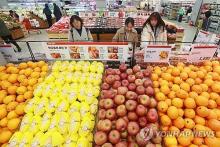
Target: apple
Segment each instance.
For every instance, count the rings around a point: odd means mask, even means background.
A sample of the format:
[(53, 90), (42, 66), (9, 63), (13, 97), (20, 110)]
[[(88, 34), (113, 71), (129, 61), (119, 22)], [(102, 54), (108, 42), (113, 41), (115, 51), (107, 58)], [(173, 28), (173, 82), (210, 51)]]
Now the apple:
[(108, 75), (105, 79), (106, 83), (110, 84), (110, 85), (114, 83), (115, 79), (115, 76), (113, 75)]
[(116, 95), (114, 99), (114, 103), (117, 105), (120, 105), (124, 103), (125, 101), (125, 97), (122, 95)]
[(154, 98), (150, 98), (150, 103), (149, 107), (151, 108), (155, 108), (157, 106), (157, 102)]
[(146, 107), (150, 105), (150, 97), (146, 95), (139, 95), (138, 98), (138, 102), (144, 106)]
[(115, 75), (115, 81), (121, 81), (121, 79), (119, 75)]
[(141, 71), (136, 73), (135, 72), (135, 77), (138, 79), (143, 79), (144, 76), (142, 72)]
[(122, 86), (127, 87), (129, 84), (128, 80), (122, 80), (121, 84), (122, 82)]
[(129, 135), (129, 133), (127, 138), (128, 142), (135, 142), (136, 140), (136, 136), (132, 135)]
[(106, 113), (106, 112), (104, 109), (100, 109), (98, 112), (98, 118), (101, 119), (105, 119)]
[(115, 129), (116, 129), (116, 120), (113, 120), (112, 123), (112, 130)]
[(156, 145), (151, 143), (152, 142), (148, 142), (146, 146), (144, 147), (156, 147)]
[(103, 120), (101, 130), (105, 132), (109, 132), (110, 131), (112, 126), (112, 122), (108, 119), (104, 119), (106, 120)]
[(136, 140), (138, 145), (141, 146), (145, 146), (148, 142), (148, 140), (144, 139), (140, 134), (139, 132), (136, 136)]
[(116, 75), (120, 75), (121, 73), (119, 69), (114, 69)]
[(142, 105), (139, 104), (136, 109), (136, 112), (138, 116), (143, 116), (147, 114), (147, 108)]
[(119, 69), (121, 72), (125, 72), (127, 69), (127, 65), (124, 63), (123, 63), (119, 66)]
[(131, 121), (136, 121), (138, 118), (137, 114), (134, 112), (128, 112), (128, 119)]
[(127, 123), (123, 118), (119, 118), (116, 122), (116, 129), (119, 131), (125, 131), (127, 128)]
[(126, 139), (128, 135), (128, 133), (126, 129), (125, 131), (121, 132), (121, 135), (120, 135), (122, 139)]
[(104, 145), (102, 144), (106, 143), (107, 139), (107, 137), (106, 133), (102, 132), (103, 131), (99, 131), (95, 133), (94, 140), (97, 145)]
[(137, 86), (136, 91), (137, 94), (140, 95), (141, 95), (145, 94), (145, 88), (142, 86)]
[(149, 85), (146, 89), (146, 94), (149, 96), (153, 96), (154, 94), (154, 89), (151, 87)]
[(133, 70), (129, 68), (129, 69), (126, 70), (126, 72), (128, 75), (132, 75), (133, 74)]
[(125, 106), (128, 111), (132, 111), (136, 109), (137, 105), (137, 102), (133, 100), (128, 100), (127, 102), (126, 100)]
[(131, 82), (128, 86), (128, 90), (131, 91), (135, 91), (136, 87), (136, 84), (132, 83)]
[(127, 78), (128, 82), (130, 83), (134, 83), (136, 79), (135, 75), (129, 75)]
[(138, 120), (140, 127), (145, 127), (147, 124), (147, 118), (143, 116), (142, 118), (141, 116)]
[(121, 72), (120, 77), (122, 80), (127, 79), (128, 76), (127, 73), (122, 73)]
[(129, 100), (135, 100), (137, 98), (137, 94), (136, 93), (132, 91), (129, 91), (127, 92), (125, 97)]
[(121, 86), (121, 82), (119, 81), (115, 81), (113, 85), (112, 86), (113, 89), (116, 89)]
[(118, 143), (114, 146), (117, 147), (127, 147), (128, 145), (129, 144), (125, 141), (123, 141)]
[(112, 147), (114, 146), (110, 143), (106, 143), (101, 146), (102, 147)]
[(114, 98), (115, 94), (115, 91), (113, 90), (103, 90), (104, 94), (104, 97), (102, 98)]
[(122, 117), (128, 124), (129, 120), (127, 116), (123, 116), (125, 117)]
[(159, 121), (158, 120), (158, 114), (155, 108), (153, 108), (149, 109), (149, 111), (147, 113), (147, 120), (152, 123)]
[(120, 134), (117, 130), (113, 130), (109, 133), (108, 137), (109, 141), (113, 144), (117, 144), (120, 140)]
[(153, 83), (151, 79), (150, 78), (146, 78), (148, 79), (145, 79), (143, 84), (145, 88), (150, 87), (148, 86), (153, 87)]
[(116, 112), (117, 116), (123, 117), (124, 116), (128, 113), (127, 112), (125, 105), (120, 105), (116, 108)]
[(135, 82), (136, 85), (139, 86), (143, 86), (143, 82), (142, 79), (136, 79)]
[(110, 68), (106, 69), (106, 74), (109, 75), (114, 75), (115, 73), (114, 69)]
[(120, 95), (125, 95), (127, 93), (128, 89), (127, 87), (122, 86), (118, 88), (117, 93)]
[(136, 73), (141, 71), (141, 67), (139, 65), (135, 65), (133, 68), (133, 72)]
[(127, 131), (128, 129), (128, 134), (132, 135), (136, 135), (139, 131), (140, 129), (138, 124), (136, 123), (138, 122), (132, 122), (134, 121), (128, 123)]
[(106, 112), (106, 118), (111, 120), (115, 119), (116, 115), (116, 113), (114, 109), (108, 109)]
[(113, 107), (114, 105), (114, 103), (112, 99), (108, 98), (109, 99), (105, 99), (104, 103), (104, 107), (105, 109), (109, 109)]
[(162, 137), (158, 135), (154, 137), (151, 139), (152, 142), (156, 144), (160, 144), (162, 141)]
[(159, 130), (159, 124), (157, 123), (148, 123), (146, 126), (146, 128), (151, 129), (149, 130), (153, 131), (153, 134), (156, 135), (158, 130)]
[(139, 147), (137, 143), (135, 142), (129, 142), (128, 147)]
[(150, 77), (152, 72), (151, 69), (147, 68), (148, 69), (143, 70), (143, 73), (144, 77)]
[(109, 84), (104, 82), (101, 87), (101, 89), (106, 90), (108, 90), (110, 88)]
[(100, 99), (99, 104), (99, 108), (104, 108), (104, 105), (105, 99)]
[(97, 130), (100, 131), (101, 131), (103, 126), (103, 121), (105, 120), (99, 120), (97, 124)]

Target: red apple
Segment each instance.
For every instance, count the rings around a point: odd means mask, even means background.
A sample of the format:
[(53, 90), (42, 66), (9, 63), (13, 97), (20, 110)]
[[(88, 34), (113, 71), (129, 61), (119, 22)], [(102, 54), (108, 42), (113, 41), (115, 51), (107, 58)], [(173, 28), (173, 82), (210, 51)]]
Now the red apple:
[(130, 135), (129, 134), (127, 138), (128, 142), (135, 142), (136, 138), (136, 136)]
[(119, 69), (114, 69), (116, 75), (120, 75), (121, 73)]
[(158, 120), (158, 116), (157, 112), (155, 108), (153, 108), (149, 109), (149, 111), (147, 113), (147, 120), (152, 123), (159, 121)]
[(106, 113), (106, 112), (104, 109), (100, 109), (98, 112), (98, 118), (101, 119), (105, 119)]
[(125, 72), (127, 69), (127, 65), (124, 63), (123, 63), (119, 66), (119, 69), (121, 72)]
[(102, 144), (106, 143), (107, 139), (107, 137), (106, 133), (102, 132), (103, 131), (99, 131), (95, 133), (94, 140), (97, 145), (104, 145)]
[(97, 124), (97, 130), (100, 131), (102, 130), (103, 126), (103, 121), (105, 120), (99, 120)]
[(146, 107), (150, 105), (150, 100), (149, 96), (145, 95), (141, 95), (137, 97), (139, 98), (138, 99), (139, 103)]
[(141, 146), (145, 146), (148, 142), (148, 140), (144, 139), (140, 134), (139, 132), (136, 136), (136, 140), (138, 145)]
[(141, 95), (145, 94), (145, 88), (142, 86), (137, 86), (136, 91), (137, 94), (140, 95)]
[(123, 141), (118, 143), (114, 146), (117, 147), (127, 147), (128, 145), (129, 144), (125, 141)]
[(130, 83), (128, 86), (128, 90), (131, 91), (135, 91), (136, 87), (137, 86), (133, 83)]
[(158, 144), (160, 144), (162, 141), (162, 137), (158, 135), (156, 136), (151, 139), (153, 143)]
[(133, 74), (133, 70), (129, 68), (129, 69), (126, 70), (126, 72), (128, 75), (132, 75)]
[(152, 72), (151, 69), (148, 68), (144, 70), (143, 73), (145, 77), (150, 77)]
[(153, 87), (153, 83), (151, 79), (149, 78), (147, 78), (144, 82), (143, 84), (145, 88), (149, 87), (149, 86)]
[(149, 141), (145, 147), (156, 147), (156, 145), (150, 142)]
[(105, 80), (106, 80), (106, 83), (110, 84), (110, 85), (114, 83), (115, 79), (115, 76), (113, 75), (108, 75)]
[(126, 98), (129, 100), (135, 100), (137, 98), (137, 94), (136, 93), (132, 91), (128, 91), (126, 94)]
[(104, 119), (106, 120), (103, 120), (102, 124), (101, 131), (108, 132), (110, 131), (112, 126), (112, 122), (108, 119)]
[(137, 143), (135, 142), (129, 142), (128, 147), (139, 147)]
[(112, 147), (114, 146), (110, 143), (106, 143), (101, 146), (102, 147)]
[(141, 72), (137, 72), (135, 75), (136, 78), (139, 79), (143, 79), (144, 76), (142, 72), (140, 71)]
[(116, 108), (116, 112), (117, 116), (123, 117), (124, 116), (128, 113), (127, 112), (125, 105), (120, 105)]
[(146, 117), (142, 116), (144, 117), (140, 117), (138, 120), (140, 127), (142, 127), (142, 128), (146, 126), (147, 125), (147, 121)]
[(113, 85), (112, 86), (113, 89), (116, 89), (121, 86), (121, 82), (119, 81), (115, 81)]
[(134, 83), (136, 79), (135, 75), (129, 75), (127, 78), (129, 83)]
[(112, 130), (115, 129), (116, 129), (116, 120), (113, 120), (112, 123)]
[(106, 112), (106, 118), (111, 120), (115, 119), (116, 115), (116, 113), (114, 109), (108, 109)]
[(121, 79), (119, 75), (115, 75), (115, 81), (120, 81)]
[(129, 120), (127, 116), (123, 116), (125, 117), (122, 117), (128, 124)]
[(110, 87), (108, 83), (103, 83), (101, 87), (101, 89), (106, 90), (108, 90)]
[(109, 109), (113, 107), (114, 105), (114, 104), (113, 100), (108, 98), (109, 99), (105, 99), (104, 103), (104, 107), (105, 109)]
[(108, 137), (109, 141), (113, 144), (117, 144), (120, 140), (120, 134), (117, 130), (113, 130), (109, 133)]
[(115, 91), (113, 90), (103, 90), (103, 96), (104, 94), (103, 98), (114, 98), (115, 95)]
[(121, 84), (122, 82), (122, 86), (127, 87), (129, 84), (128, 80), (122, 80)]
[(142, 105), (139, 104), (136, 109), (136, 112), (138, 116), (143, 116), (147, 114), (147, 108)]
[(104, 108), (104, 103), (105, 99), (100, 99), (99, 104), (99, 108)]
[(119, 131), (125, 131), (127, 128), (127, 123), (123, 118), (119, 118), (116, 122), (116, 129)]
[(122, 139), (126, 139), (128, 135), (127, 130), (124, 131), (120, 133), (122, 134), (120, 135)]
[(136, 135), (139, 131), (140, 129), (138, 124), (136, 123), (138, 122), (129, 122), (128, 124), (127, 131), (128, 129), (128, 134), (132, 135)]
[(127, 110), (130, 111), (131, 111), (135, 110), (137, 106), (137, 102), (133, 100), (130, 100), (126, 101), (125, 105)]
[(109, 75), (114, 75), (115, 73), (115, 72), (112, 68), (108, 68), (107, 70), (106, 68), (106, 74)]
[(149, 107), (151, 108), (155, 108), (157, 106), (157, 102), (154, 98), (150, 98), (150, 103)]
[(149, 85), (146, 89), (146, 94), (149, 96), (153, 96), (154, 94), (154, 89), (151, 87)]
[(127, 79), (128, 76), (127, 73), (122, 73), (121, 72), (120, 77), (122, 80)]
[(114, 99), (114, 103), (117, 105), (120, 105), (124, 103), (125, 101), (125, 97), (122, 95), (116, 95)]
[(121, 86), (120, 88), (119, 86), (117, 93), (120, 95), (125, 95), (127, 93), (128, 89), (129, 88)]
[(136, 73), (141, 71), (141, 67), (139, 65), (135, 65), (133, 68), (133, 72)]
[(143, 80), (141, 79), (136, 79), (135, 82), (136, 85), (139, 86), (143, 86)]
[(131, 121), (136, 121), (138, 118), (137, 114), (134, 112), (128, 112), (128, 119)]

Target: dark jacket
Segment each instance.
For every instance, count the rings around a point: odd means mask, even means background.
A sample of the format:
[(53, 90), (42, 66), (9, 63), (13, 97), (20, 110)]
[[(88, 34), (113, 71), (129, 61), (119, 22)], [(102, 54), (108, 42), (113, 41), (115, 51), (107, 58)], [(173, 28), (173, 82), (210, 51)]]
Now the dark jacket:
[(51, 16), (52, 13), (48, 6), (47, 6), (43, 9), (43, 13), (47, 16)]
[(56, 18), (61, 18), (62, 16), (62, 14), (59, 7), (56, 5), (54, 5), (54, 9), (53, 14), (54, 14)]
[(0, 35), (1, 37), (6, 36), (12, 35), (11, 34), (11, 33), (9, 29), (8, 29), (6, 25), (2, 19), (0, 19), (0, 29), (1, 27)]

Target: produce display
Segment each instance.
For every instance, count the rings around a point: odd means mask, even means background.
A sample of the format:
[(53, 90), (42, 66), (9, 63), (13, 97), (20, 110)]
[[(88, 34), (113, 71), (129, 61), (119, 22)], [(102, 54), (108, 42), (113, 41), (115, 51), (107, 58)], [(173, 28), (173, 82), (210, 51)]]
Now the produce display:
[(8, 29), (19, 28), (20, 28), (20, 26), (21, 24), (13, 20), (9, 15), (2, 13), (0, 13), (0, 17), (5, 23), (8, 28)]
[(100, 62), (95, 62), (81, 61), (77, 62), (73, 61), (72, 62), (64, 61), (56, 61), (52, 67), (52, 73), (34, 90), (34, 98), (30, 100), (25, 108), (26, 113), (21, 123), (20, 130), (13, 135), (10, 140), (10, 146), (18, 146), (18, 145), (35, 147), (44, 146), (51, 146), (76, 147), (74, 146), (83, 147), (92, 147), (93, 137), (93, 131), (95, 124), (96, 113), (98, 108), (98, 102), (97, 98), (100, 93), (100, 85), (102, 81), (102, 74), (104, 70), (104, 65)]
[(117, 147), (123, 147), (130, 146), (128, 147), (139, 146), (145, 146), (149, 147), (154, 145), (161, 146), (162, 137), (157, 137), (148, 139), (144, 137), (144, 131), (151, 130), (152, 128), (154, 132), (159, 130), (158, 120), (158, 116), (156, 108), (157, 104), (156, 100), (154, 98), (154, 94), (153, 83), (150, 78), (151, 74), (151, 70), (147, 69), (142, 71), (139, 65), (134, 66), (133, 69), (129, 68), (129, 70), (125, 64), (121, 64), (119, 69), (112, 69), (110, 68), (106, 70), (103, 80), (101, 95), (101, 98), (99, 102), (98, 120), (94, 137), (94, 141), (97, 146), (108, 147), (116, 146)]
[(65, 32), (67, 33), (69, 29), (69, 19), (71, 18), (67, 17), (62, 17), (59, 21), (55, 23), (48, 29), (47, 28), (47, 32), (52, 32), (56, 33)]
[(19, 127), (24, 114), (24, 108), (26, 104), (33, 96), (33, 92), (38, 83), (42, 82), (47, 73), (48, 69), (48, 65), (43, 61), (35, 62), (28, 61), (30, 62), (24, 63), (20, 63), (20, 64), (16, 66), (16, 65), (10, 63), (5, 66), (0, 66), (0, 146), (3, 146), (7, 144), (9, 140), (12, 135)]
[(180, 62), (177, 66), (159, 67), (157, 66), (153, 68), (153, 72), (151, 78), (153, 82), (155, 93), (155, 97), (158, 102), (157, 110), (158, 110), (161, 126), (163, 131), (172, 131), (176, 133), (171, 136), (167, 136), (163, 138), (165, 146), (188, 146), (193, 147), (199, 146), (218, 147), (220, 144), (220, 95), (220, 63), (217, 61), (206, 61), (202, 66), (186, 65)]

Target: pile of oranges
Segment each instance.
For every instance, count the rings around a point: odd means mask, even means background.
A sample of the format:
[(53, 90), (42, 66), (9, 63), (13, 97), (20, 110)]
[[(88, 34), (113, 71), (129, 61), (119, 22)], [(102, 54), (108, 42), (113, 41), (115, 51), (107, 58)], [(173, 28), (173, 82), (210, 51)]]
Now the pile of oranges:
[(24, 63), (20, 63), (19, 65), (15, 65), (11, 63), (10, 63), (5, 66), (0, 66), (0, 146), (6, 146), (10, 138), (15, 131), (16, 131), (20, 124), (22, 117), (24, 114), (24, 108), (27, 101), (33, 97), (33, 92), (36, 87), (38, 83), (42, 82), (44, 77), (46, 76), (48, 70), (48, 66), (44, 61), (34, 62), (28, 61), (30, 62)]
[(205, 61), (202, 66), (187, 65), (187, 66), (180, 62), (177, 66), (159, 67), (157, 66), (153, 68), (152, 78), (155, 91), (156, 95), (155, 97), (158, 102), (157, 108), (159, 113), (160, 118), (160, 122), (162, 126), (161, 130), (170, 132), (175, 131), (179, 135), (172, 135), (164, 137), (164, 144), (169, 147), (173, 146), (206, 147), (220, 147), (220, 63), (217, 61)]

